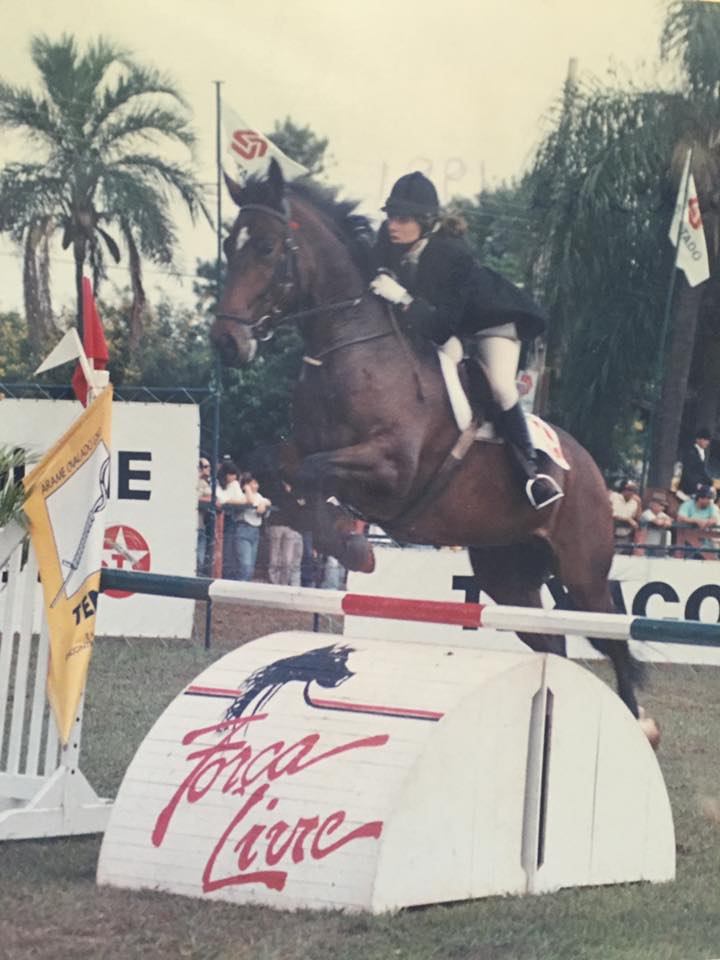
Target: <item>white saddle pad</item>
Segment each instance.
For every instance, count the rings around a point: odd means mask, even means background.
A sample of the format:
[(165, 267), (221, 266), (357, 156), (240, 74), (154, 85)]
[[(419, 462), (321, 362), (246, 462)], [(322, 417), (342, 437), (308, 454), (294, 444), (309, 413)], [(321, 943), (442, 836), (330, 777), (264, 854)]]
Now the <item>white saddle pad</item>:
[[(437, 348), (441, 367), (449, 399), (458, 428), (461, 432), (468, 427), (472, 420), (472, 412), (470, 404), (459, 377), (458, 366), (463, 357), (463, 348), (459, 338), (451, 337), (446, 343)], [(533, 414), (526, 414), (530, 435), (535, 447), (545, 453), (564, 470), (569, 470), (570, 466), (563, 453), (559, 438), (555, 430), (540, 418)], [(478, 428), (475, 439), (487, 442), (504, 442), (491, 422), (487, 421)]]

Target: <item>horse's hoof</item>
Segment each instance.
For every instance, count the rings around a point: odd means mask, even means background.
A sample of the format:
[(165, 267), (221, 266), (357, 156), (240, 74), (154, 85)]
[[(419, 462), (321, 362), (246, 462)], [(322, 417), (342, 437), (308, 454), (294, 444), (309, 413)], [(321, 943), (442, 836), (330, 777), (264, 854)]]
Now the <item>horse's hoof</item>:
[(641, 707), (641, 716), (637, 719), (641, 729), (647, 738), (654, 751), (658, 749), (661, 737), (660, 728), (654, 719), (645, 715)]

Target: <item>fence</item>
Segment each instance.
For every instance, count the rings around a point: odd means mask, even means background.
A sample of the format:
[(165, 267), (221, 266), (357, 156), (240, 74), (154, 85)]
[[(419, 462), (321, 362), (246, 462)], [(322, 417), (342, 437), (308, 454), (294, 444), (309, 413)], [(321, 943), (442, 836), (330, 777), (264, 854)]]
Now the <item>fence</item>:
[(39, 635), (33, 635), (33, 612), (40, 587), (34, 552), (25, 539), (23, 530), (15, 525), (0, 530), (0, 712), (0, 840), (96, 833), (105, 830), (111, 804), (97, 796), (79, 768), (79, 760), (82, 726), (82, 703), (78, 712), (68, 745), (61, 749), (54, 721), (48, 708), (45, 691), (49, 645), (45, 617)]

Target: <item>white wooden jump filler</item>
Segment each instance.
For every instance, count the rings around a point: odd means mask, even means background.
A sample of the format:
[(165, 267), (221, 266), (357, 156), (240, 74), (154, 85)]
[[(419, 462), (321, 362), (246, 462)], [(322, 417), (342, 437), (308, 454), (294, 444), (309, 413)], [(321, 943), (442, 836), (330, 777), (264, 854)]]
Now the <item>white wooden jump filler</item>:
[[(564, 887), (674, 878), (675, 844), (670, 804), (656, 757), (633, 717), (614, 693), (590, 672), (562, 658), (530, 653), (504, 653), (437, 644), (362, 639), (295, 631), (268, 635), (233, 651), (202, 672), (165, 710), (142, 743), (123, 780), (103, 842), (98, 871), (99, 883), (291, 909), (301, 907), (380, 911), (500, 894), (540, 893)], [(333, 592), (220, 585), (212, 595), (233, 594), (238, 603), (283, 601), (297, 609), (306, 601), (339, 602)], [(372, 603), (352, 600), (355, 609)]]
[(24, 532), (17, 524), (0, 530), (0, 841), (94, 833), (104, 831), (110, 811), (110, 801), (99, 798), (79, 768), (79, 757), (82, 726), (82, 704), (78, 713), (68, 746), (61, 750), (54, 722), (48, 708), (45, 691), (47, 674), (48, 642), (46, 621), (42, 616), (39, 633), (33, 634), (34, 612), (41, 603), (37, 564), (31, 545), (23, 546)]

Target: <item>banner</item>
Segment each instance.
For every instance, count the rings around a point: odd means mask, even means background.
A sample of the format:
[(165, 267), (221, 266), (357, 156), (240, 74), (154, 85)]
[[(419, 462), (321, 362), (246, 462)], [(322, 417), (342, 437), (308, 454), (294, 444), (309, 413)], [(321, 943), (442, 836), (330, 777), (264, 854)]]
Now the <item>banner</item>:
[[(200, 442), (199, 407), (193, 403), (147, 403), (118, 401), (115, 393), (112, 414), (112, 451), (109, 505), (103, 515), (105, 532), (102, 566), (181, 576), (196, 575), (197, 514), (197, 465)], [(95, 636), (190, 639), (193, 629), (194, 601), (168, 597), (162, 598), (114, 591), (104, 593), (96, 616)], [(60, 436), (70, 429), (82, 411), (76, 400), (7, 399), (0, 404), (3, 442), (35, 455), (36, 460), (50, 450)], [(5, 594), (0, 588), (0, 625), (4, 622)], [(35, 633), (41, 628), (42, 608), (37, 604)]]
[(30, 523), (30, 534), (38, 561), (48, 625), (50, 648), (47, 690), (61, 740), (64, 744), (68, 742), (84, 687), (94, 639), (105, 523), (104, 511), (109, 499), (111, 431), (112, 388), (108, 387), (75, 422), (24, 480), (28, 496), (24, 509)]
[(669, 237), (674, 246), (677, 245), (676, 267), (684, 271), (689, 285), (694, 287), (708, 279), (710, 275), (707, 248), (694, 178), (690, 171), (691, 151), (688, 151), (678, 193), (675, 210), (669, 233)]
[(224, 155), (230, 162), (230, 172), (232, 176), (240, 174), (243, 179), (250, 175), (262, 176), (266, 174), (271, 158), (275, 158), (282, 170), (285, 179), (290, 180), (306, 175), (308, 171), (305, 167), (289, 158), (264, 135), (240, 117), (233, 109), (223, 102), (222, 111), (222, 121), (225, 132)]

